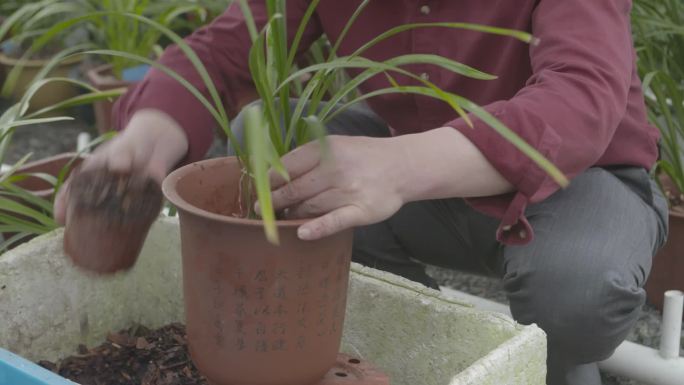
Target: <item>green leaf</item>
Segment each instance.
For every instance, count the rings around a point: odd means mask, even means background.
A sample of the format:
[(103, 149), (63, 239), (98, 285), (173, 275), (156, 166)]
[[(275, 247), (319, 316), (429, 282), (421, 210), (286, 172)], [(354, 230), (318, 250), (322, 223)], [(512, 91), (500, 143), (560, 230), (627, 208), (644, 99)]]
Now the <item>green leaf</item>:
[(20, 219), (12, 215), (4, 213), (4, 210), (0, 210), (0, 224), (8, 226), (12, 226), (14, 232), (26, 232), (34, 234), (42, 234), (49, 231), (57, 227), (50, 227), (39, 224), (31, 221)]
[(275, 220), (275, 214), (272, 202), (270, 181), (268, 173), (269, 169), (268, 161), (270, 141), (267, 135), (268, 128), (262, 119), (262, 112), (260, 106), (251, 106), (244, 111), (245, 115), (245, 131), (249, 160), (250, 173), (253, 178), (265, 231), (266, 237), (268, 241), (274, 244), (278, 244), (279, 240), (277, 228)]
[[(0, 254), (5, 252), (18, 243), (27, 238), (35, 234), (28, 232), (20, 232), (7, 239), (0, 243)], [(12, 227), (7, 227), (7, 230), (2, 231), (7, 233), (15, 232)]]
[(56, 122), (61, 121), (69, 121), (74, 119), (70, 117), (54, 117), (52, 118), (44, 118), (28, 119), (14, 122), (6, 124), (4, 128), (11, 128), (29, 125), (36, 124), (40, 124)]
[(363, 0), (350, 17), (344, 27), (333, 46), (329, 56), (329, 60), (335, 57), (339, 47), (342, 42), (348, 33), (351, 27), (360, 15), (362, 11), (366, 8), (370, 1), (371, 0)]
[(658, 73), (656, 70), (645, 75), (643, 78), (642, 84), (642, 88), (643, 92), (647, 92), (650, 88), (650, 84), (653, 79)]
[(126, 88), (119, 88), (115, 89), (100, 91), (78, 95), (59, 102), (50, 106), (45, 107), (26, 116), (29, 117), (39, 116), (59, 110), (70, 108), (83, 105), (91, 104), (97, 101), (104, 100), (112, 100), (121, 96), (126, 90)]
[(330, 154), (329, 140), (327, 140), (327, 131), (323, 123), (319, 120), (317, 116), (313, 115), (302, 118), (306, 123), (309, 130), (309, 134), (312, 139), (316, 139), (320, 143), (321, 149), (321, 153), (324, 160), (328, 158)]
[[(566, 176), (554, 165), (540, 153), (488, 112), (474, 103), (467, 99), (452, 93), (447, 93), (452, 100), (463, 107), (463, 108), (479, 118), (527, 156), (548, 174), (562, 187), (568, 186), (569, 182)], [(387, 88), (368, 93), (345, 104), (336, 110), (329, 118), (331, 118), (351, 105), (372, 97), (386, 94), (397, 93), (406, 93), (417, 94), (430, 97), (444, 101), (443, 97), (430, 88), (426, 87), (407, 86), (398, 88)]]
[(291, 46), (289, 50), (288, 61), (288, 67), (292, 67), (297, 53), (298, 52), (300, 43), (309, 21), (314, 12), (319, 4), (320, 0), (312, 0), (302, 18), (300, 22), (299, 26), (295, 35)]
[(405, 24), (392, 28), (376, 37), (359, 48), (350, 56), (354, 57), (359, 56), (370, 48), (383, 41), (397, 34), (414, 29), (429, 28), (443, 28), (468, 30), (498, 35), (511, 37), (530, 44), (538, 44), (538, 39), (528, 33), (516, 30), (486, 26), (478, 24), (466, 23), (442, 22), (434, 23), (417, 23)]
[(242, 11), (252, 42), (256, 42), (258, 35), (256, 24), (255, 24), (253, 15), (249, 6), (247, 3), (247, 0), (239, 0), (239, 5)]
[(55, 221), (51, 217), (44, 214), (34, 209), (17, 202), (11, 199), (5, 198), (0, 197), (0, 206), (2, 211), (10, 212), (26, 217), (30, 218), (36, 221), (45, 226), (50, 227), (56, 227), (57, 225)]
[(426, 54), (408, 54), (395, 57), (383, 62), (374, 61), (360, 57), (347, 56), (334, 59), (328, 62), (315, 64), (304, 68), (295, 72), (284, 80), (282, 84), (289, 83), (302, 76), (313, 72), (324, 71), (330, 71), (346, 69), (367, 69), (368, 74), (362, 74), (366, 79), (377, 73), (389, 70), (394, 67), (417, 64), (429, 64), (437, 66), (467, 77), (475, 79), (488, 80), (496, 79), (496, 76), (488, 74), (456, 61), (436, 55)]
[(15, 173), (17, 169), (18, 169), (24, 165), (33, 154), (34, 153), (29, 153), (24, 156), (7, 170), (4, 172), (0, 174), (0, 184), (2, 183)]
[(4, 182), (0, 188), (0, 195), (12, 198), (16, 200), (32, 206), (51, 214), (53, 207), (52, 202), (37, 196), (28, 191), (11, 184), (13, 178), (10, 178), (10, 181)]

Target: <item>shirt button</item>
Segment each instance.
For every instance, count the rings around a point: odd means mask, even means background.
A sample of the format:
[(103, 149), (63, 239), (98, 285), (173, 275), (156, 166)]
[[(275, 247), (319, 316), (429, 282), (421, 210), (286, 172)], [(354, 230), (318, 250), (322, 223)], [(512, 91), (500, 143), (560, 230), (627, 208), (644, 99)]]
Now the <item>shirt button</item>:
[(525, 230), (521, 230), (519, 233), (519, 237), (522, 239), (526, 239), (527, 235), (527, 232)]
[(424, 72), (420, 74), (420, 78), (426, 81), (430, 80), (429, 79), (429, 74)]
[(428, 5), (424, 5), (420, 8), (420, 12), (424, 15), (426, 15), (430, 14), (430, 7)]
[(506, 232), (511, 230), (512, 228), (512, 226), (510, 225), (506, 225), (502, 227), (502, 230)]

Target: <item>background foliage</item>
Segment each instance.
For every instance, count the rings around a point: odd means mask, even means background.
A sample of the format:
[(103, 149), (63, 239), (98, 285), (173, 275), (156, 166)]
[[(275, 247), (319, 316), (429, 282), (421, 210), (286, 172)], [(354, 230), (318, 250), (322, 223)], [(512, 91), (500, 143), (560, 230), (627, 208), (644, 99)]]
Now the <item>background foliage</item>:
[(668, 175), (680, 192), (684, 192), (684, 23), (684, 0), (635, 0), (633, 14), (633, 32), (638, 58), (638, 69), (643, 82), (650, 121), (659, 128), (662, 138), (662, 158), (658, 164), (658, 170)]

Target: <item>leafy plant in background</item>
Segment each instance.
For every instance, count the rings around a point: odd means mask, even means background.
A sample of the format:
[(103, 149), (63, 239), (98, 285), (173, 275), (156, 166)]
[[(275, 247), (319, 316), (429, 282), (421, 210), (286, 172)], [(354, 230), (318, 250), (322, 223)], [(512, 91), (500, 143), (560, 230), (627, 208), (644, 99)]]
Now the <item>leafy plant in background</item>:
[[(122, 91), (99, 91), (84, 83), (75, 80), (64, 78), (46, 78), (52, 67), (58, 63), (61, 58), (57, 57), (49, 62), (36, 77), (30, 87), (19, 102), (7, 109), (0, 117), (0, 164), (2, 164), (15, 130), (27, 125), (48, 123), (67, 120), (72, 118), (62, 116), (56, 117), (40, 117), (62, 109), (92, 103), (97, 100), (119, 96)], [(0, 239), (0, 254), (22, 240), (53, 230), (57, 227), (52, 214), (52, 199), (48, 200), (38, 197), (31, 192), (20, 187), (20, 182), (28, 178), (39, 178), (53, 185), (55, 194), (59, 189), (71, 164), (67, 165), (57, 176), (37, 173), (24, 174), (17, 171), (30, 159), (31, 154), (27, 154), (0, 175), (0, 233), (13, 235), (7, 239)], [(74, 97), (31, 113), (27, 112), (32, 98), (40, 88), (52, 82), (64, 82), (73, 83), (87, 90), (85, 94)], [(88, 147), (96, 145), (109, 138), (112, 135), (104, 135), (93, 141)]]
[[(101, 12), (107, 12), (103, 17), (92, 19), (89, 28), (92, 43), (95, 47), (115, 50), (150, 57), (150, 55), (158, 56), (161, 52), (160, 40), (163, 36), (162, 32), (143, 23), (138, 20), (122, 16), (122, 14), (127, 13), (144, 16), (170, 28), (185, 16), (192, 13), (201, 20), (205, 20), (206, 10), (195, 1), (187, 0), (153, 1), (149, 0), (71, 0), (82, 4), (84, 13)], [(112, 64), (114, 73), (117, 78), (121, 78), (124, 69), (140, 64), (126, 57), (110, 56), (108, 61)]]
[(0, 15), (7, 15), (11, 14), (23, 6), (34, 2), (36, 2), (32, 0), (4, 0), (0, 5)]
[(176, 18), (171, 26), (169, 26), (172, 30), (182, 36), (188, 35), (207, 24), (225, 11), (234, 0), (190, 0), (198, 7), (191, 13), (187, 13), (184, 17)]
[(62, 4), (58, 7), (50, 6), (57, 1), (47, 0), (41, 1), (15, 1), (2, 6), (6, 11), (2, 11), (3, 18), (0, 27), (0, 41), (8, 40), (3, 43), (2, 48), (5, 55), (16, 57), (32, 58), (36, 56), (47, 57), (52, 53), (57, 52), (76, 39), (68, 34), (73, 31), (62, 31), (57, 38), (42, 46), (40, 50), (29, 50), (34, 40), (50, 27), (74, 12), (79, 12), (75, 4)]
[[(165, 1), (137, 0), (45, 0), (24, 5), (10, 15), (0, 29), (0, 41), (6, 33), (12, 31), (15, 44), (19, 45), (29, 43), (26, 57), (47, 46), (54, 45), (64, 40), (67, 35), (72, 34), (81, 38), (69, 46), (111, 49), (152, 58), (163, 50), (159, 45), (162, 32), (136, 20), (121, 15), (127, 13), (144, 16), (164, 26), (170, 26), (183, 16), (195, 12), (200, 19), (207, 15), (207, 10), (196, 0), (169, 0)], [(47, 29), (59, 21), (92, 13), (102, 12), (102, 17), (88, 19), (74, 28), (63, 29), (51, 39), (38, 45), (32, 44), (37, 36), (43, 36)], [(112, 64), (114, 74), (120, 79), (123, 70), (139, 63), (126, 58), (111, 56), (108, 61)], [(17, 76), (13, 74), (7, 82), (11, 84), (11, 80)]]
[[(202, 103), (231, 141), (244, 168), (247, 184), (255, 188), (267, 237), (273, 242), (277, 242), (276, 218), (271, 201), (268, 169), (273, 168), (287, 179), (287, 173), (279, 159), (293, 148), (315, 139), (325, 142), (325, 125), (333, 116), (354, 104), (375, 96), (394, 93), (410, 93), (436, 98), (450, 105), (459, 116), (472, 125), (468, 112), (485, 122), (538, 164), (562, 185), (566, 185), (567, 181), (563, 174), (537, 151), (486, 111), (464, 97), (441, 89), (434, 84), (402, 68), (405, 65), (419, 63), (439, 66), (471, 78), (486, 80), (496, 77), (441, 56), (426, 54), (406, 54), (380, 62), (367, 59), (362, 55), (369, 49), (385, 39), (408, 30), (426, 27), (471, 30), (511, 37), (529, 43), (535, 39), (529, 34), (512, 30), (465, 23), (429, 23), (407, 24), (390, 29), (362, 46), (349, 56), (336, 57), (337, 49), (358, 16), (368, 4), (368, 0), (362, 2), (323, 61), (300, 69), (295, 65), (295, 56), (306, 25), (313, 14), (319, 1), (313, 0), (304, 15), (291, 44), (287, 41), (284, 0), (266, 0), (268, 11), (268, 23), (259, 31), (246, 0), (238, 0), (245, 17), (253, 44), (249, 54), (249, 68), (264, 107), (251, 107), (246, 113), (246, 144), (238, 143), (230, 129), (228, 116), (218, 92), (202, 62), (188, 44), (178, 35), (162, 24), (138, 14), (115, 13), (120, 16), (134, 19), (159, 31), (177, 45), (198, 72), (207, 91), (207, 96), (171, 69), (144, 56), (116, 50), (90, 50), (85, 53), (123, 57), (151, 65), (179, 82)], [(350, 98), (360, 84), (374, 76), (383, 74), (390, 80), (390, 87)], [(101, 17), (112, 13), (96, 13), (67, 20), (54, 26), (42, 39), (47, 39), (64, 29), (93, 18)], [(362, 70), (336, 91), (332, 87), (338, 74), (352, 68)], [(290, 106), (290, 97), (297, 81), (307, 74), (311, 79), (304, 85), (294, 110)], [(401, 74), (417, 81), (420, 85), (402, 86), (395, 81), (391, 74)]]
[(638, 57), (638, 66), (643, 82), (650, 121), (660, 129), (662, 140), (662, 158), (658, 163), (658, 170), (664, 172), (673, 182), (680, 193), (684, 193), (684, 3), (680, 0), (635, 0), (632, 17), (633, 30)]

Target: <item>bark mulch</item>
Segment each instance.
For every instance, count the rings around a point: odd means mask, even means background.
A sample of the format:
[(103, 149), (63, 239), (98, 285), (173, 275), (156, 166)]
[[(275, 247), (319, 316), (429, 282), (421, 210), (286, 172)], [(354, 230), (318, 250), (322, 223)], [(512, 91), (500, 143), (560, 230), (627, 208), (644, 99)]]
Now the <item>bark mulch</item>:
[(79, 346), (78, 354), (56, 362), (40, 361), (38, 364), (70, 380), (83, 385), (207, 385), (206, 381), (199, 373), (191, 361), (188, 353), (184, 326), (180, 324), (172, 324), (156, 330), (150, 330), (142, 326), (136, 326), (124, 331), (109, 334), (105, 343), (89, 350), (84, 346)]

